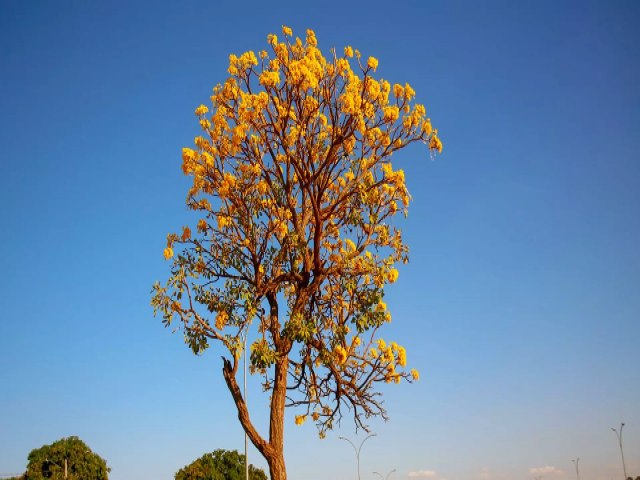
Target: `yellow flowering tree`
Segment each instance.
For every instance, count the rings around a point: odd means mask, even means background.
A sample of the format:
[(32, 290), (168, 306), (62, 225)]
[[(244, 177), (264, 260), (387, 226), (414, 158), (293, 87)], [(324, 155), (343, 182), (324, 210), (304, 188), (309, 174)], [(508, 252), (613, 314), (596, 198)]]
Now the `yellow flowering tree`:
[[(267, 459), (272, 480), (287, 478), (283, 454), (285, 406), (297, 407), (296, 425), (312, 418), (322, 437), (348, 410), (359, 427), (366, 428), (366, 418), (386, 414), (375, 387), (378, 382), (417, 381), (418, 372), (406, 370), (405, 348), (379, 338), (378, 331), (392, 317), (383, 301), (384, 287), (398, 280), (397, 262), (407, 261), (407, 248), (392, 219), (400, 212), (406, 213), (410, 198), (403, 171), (392, 168), (391, 154), (415, 142), (424, 142), (433, 153), (443, 148), (422, 104), (413, 103), (415, 92), (408, 84), (398, 85), (373, 77), (379, 63), (373, 56), (366, 59), (349, 46), (340, 55), (333, 49), (327, 59), (319, 49), (314, 31), (307, 30), (305, 40), (294, 38), (290, 28), (284, 26), (282, 42), (274, 35), (268, 35), (268, 50), (231, 55), (227, 80), (214, 88), (210, 106), (202, 105), (195, 110), (203, 134), (195, 138), (195, 148), (184, 148), (182, 170), (193, 179), (186, 204), (200, 216), (194, 229), (185, 226), (180, 233), (169, 234), (164, 256), (173, 263), (167, 285), (154, 284), (152, 304), (166, 326), (178, 322), (190, 347), (198, 354), (216, 340), (226, 349), (222, 372), (237, 408), (239, 420), (254, 445)], [(251, 372), (262, 376), (264, 388), (271, 394), (269, 436), (257, 432), (236, 379), (245, 336), (249, 338)]]

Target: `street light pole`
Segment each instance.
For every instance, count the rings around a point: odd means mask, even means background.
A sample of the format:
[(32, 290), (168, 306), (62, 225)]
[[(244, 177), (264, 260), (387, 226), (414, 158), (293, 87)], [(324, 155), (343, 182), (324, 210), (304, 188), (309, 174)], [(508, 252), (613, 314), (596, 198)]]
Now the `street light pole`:
[(577, 480), (580, 480), (579, 469), (579, 462), (580, 458), (579, 457), (577, 458), (572, 460), (572, 461), (575, 465), (576, 472), (577, 478)]
[(388, 480), (388, 479), (392, 473), (396, 472), (396, 470), (395, 468), (388, 472), (386, 476), (382, 477), (384, 476), (378, 472), (371, 472), (377, 475), (382, 479), (384, 480)]
[[(246, 406), (247, 404), (247, 361), (246, 357), (247, 337), (248, 331), (245, 331), (243, 340), (244, 344), (243, 353), (244, 351), (243, 373), (244, 379), (244, 400)], [(245, 480), (249, 480), (249, 475), (248, 452), (248, 435), (245, 429), (244, 442), (245, 464)]]
[(624, 476), (624, 480), (627, 480), (627, 475), (625, 462), (623, 449), (622, 438), (622, 433), (625, 423), (621, 422), (619, 433), (616, 428), (611, 428), (611, 430), (615, 433), (617, 437), (619, 442), (619, 446), (621, 454), (623, 469)]
[(357, 464), (358, 480), (360, 480), (360, 452), (363, 445), (368, 439), (376, 435), (377, 434), (373, 433), (365, 437), (358, 448), (356, 448), (355, 444), (350, 440), (342, 436), (337, 437), (340, 438), (338, 439), (344, 440), (350, 443), (354, 450), (356, 454)]

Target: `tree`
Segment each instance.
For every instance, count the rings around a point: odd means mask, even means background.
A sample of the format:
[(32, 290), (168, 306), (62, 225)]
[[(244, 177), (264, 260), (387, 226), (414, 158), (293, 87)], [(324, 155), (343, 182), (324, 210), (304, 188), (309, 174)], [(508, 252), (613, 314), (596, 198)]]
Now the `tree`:
[[(418, 371), (406, 371), (406, 352), (400, 345), (378, 338), (378, 329), (392, 318), (383, 299), (385, 285), (397, 281), (396, 262), (407, 261), (408, 249), (393, 221), (398, 211), (406, 214), (410, 198), (403, 171), (392, 169), (391, 154), (416, 142), (425, 142), (433, 153), (443, 148), (422, 104), (413, 104), (415, 92), (408, 84), (404, 86), (373, 78), (379, 62), (373, 56), (364, 61), (359, 52), (347, 46), (341, 56), (333, 48), (327, 60), (318, 48), (315, 32), (308, 30), (304, 42), (283, 26), (284, 40), (268, 35), (269, 51), (230, 56), (228, 80), (214, 88), (210, 108), (202, 104), (194, 111), (204, 134), (195, 138), (195, 149), (183, 148), (182, 172), (194, 178), (185, 203), (198, 215), (196, 229), (185, 226), (180, 234), (168, 234), (164, 257), (173, 261), (167, 285), (154, 284), (152, 302), (155, 314), (161, 313), (166, 327), (178, 321), (187, 344), (199, 355), (215, 340), (229, 351), (223, 358), (222, 374), (236, 406), (239, 420), (254, 445), (268, 461), (271, 479), (287, 479), (283, 451), (285, 406), (299, 407), (296, 425), (312, 417), (322, 437), (346, 411), (351, 411), (357, 428), (366, 428), (366, 418), (386, 414), (374, 384), (418, 379)], [(269, 434), (266, 439), (255, 428), (236, 379), (245, 335), (250, 337), (250, 370), (263, 376), (263, 388), (271, 393)]]
[[(190, 464), (184, 467), (175, 474), (175, 480), (243, 480), (245, 477), (245, 456), (240, 454), (236, 451), (228, 451), (220, 449), (211, 453), (207, 453)], [(249, 464), (249, 480), (267, 480), (267, 477), (263, 470)]]
[(31, 451), (28, 457), (27, 471), (25, 475), (26, 480), (56, 479), (83, 480), (107, 480), (109, 470), (105, 460), (95, 453), (91, 451), (87, 445), (77, 437), (72, 436), (55, 441), (51, 445), (46, 445)]

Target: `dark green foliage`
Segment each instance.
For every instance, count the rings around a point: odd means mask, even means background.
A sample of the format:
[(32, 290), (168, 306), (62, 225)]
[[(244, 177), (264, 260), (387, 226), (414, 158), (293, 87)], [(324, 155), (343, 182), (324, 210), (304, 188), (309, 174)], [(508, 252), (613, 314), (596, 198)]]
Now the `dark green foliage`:
[(32, 450), (28, 457), (27, 471), (25, 475), (25, 480), (40, 480), (44, 479), (65, 480), (65, 462), (67, 473), (66, 480), (107, 480), (109, 470), (105, 460), (90, 450), (88, 446), (76, 436), (61, 439), (49, 445), (45, 445), (37, 449)]
[[(175, 480), (243, 480), (245, 477), (245, 457), (234, 450), (230, 451), (219, 449), (211, 453), (207, 453), (190, 464), (184, 467), (175, 474)], [(250, 464), (249, 467), (249, 480), (267, 480), (267, 476), (263, 470), (257, 468)]]

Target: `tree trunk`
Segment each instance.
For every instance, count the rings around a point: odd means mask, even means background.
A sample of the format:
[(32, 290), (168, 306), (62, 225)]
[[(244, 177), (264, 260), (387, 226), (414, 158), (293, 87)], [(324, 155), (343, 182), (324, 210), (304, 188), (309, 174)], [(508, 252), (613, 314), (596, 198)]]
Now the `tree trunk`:
[(288, 355), (284, 355), (278, 359), (275, 366), (274, 385), (271, 399), (270, 416), (270, 429), (269, 444), (272, 448), (271, 455), (266, 458), (269, 465), (271, 480), (286, 480), (287, 478), (284, 457), (284, 415), (286, 395), (288, 364), (289, 362)]
[(268, 460), (269, 466), (270, 480), (285, 480), (287, 478), (283, 452), (279, 452), (274, 458)]

